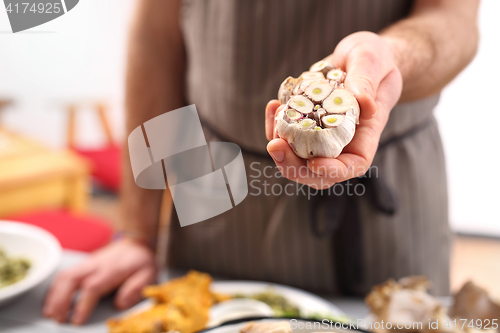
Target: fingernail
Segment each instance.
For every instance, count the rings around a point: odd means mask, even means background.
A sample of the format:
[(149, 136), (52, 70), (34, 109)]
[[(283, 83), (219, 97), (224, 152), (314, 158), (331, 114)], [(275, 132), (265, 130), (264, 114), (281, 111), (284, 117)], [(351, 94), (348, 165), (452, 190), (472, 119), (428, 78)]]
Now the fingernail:
[(326, 168), (324, 167), (320, 167), (314, 168), (315, 167), (311, 168), (310, 167), (311, 171), (312, 171), (317, 175), (321, 177), (325, 176), (326, 172)]
[(84, 320), (84, 316), (83, 313), (77, 310), (76, 310), (73, 315), (71, 319), (71, 323), (75, 325), (82, 325)]
[(307, 161), (307, 164), (310, 170), (314, 173), (319, 176), (324, 176), (325, 172), (325, 168), (320, 166), (319, 167), (315, 167), (316, 162), (315, 159), (312, 159)]
[(280, 163), (283, 162), (285, 155), (286, 154), (282, 151), (271, 151), (273, 152), (269, 152), (271, 156), (275, 161)]

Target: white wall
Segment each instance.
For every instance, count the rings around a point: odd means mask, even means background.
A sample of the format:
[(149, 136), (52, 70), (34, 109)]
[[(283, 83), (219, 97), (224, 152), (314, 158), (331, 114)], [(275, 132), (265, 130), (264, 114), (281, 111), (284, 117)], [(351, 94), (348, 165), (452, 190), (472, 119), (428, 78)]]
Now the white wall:
[[(55, 146), (64, 146), (64, 117), (57, 102), (63, 100), (105, 98), (111, 102), (115, 129), (122, 138), (123, 88), (127, 29), (134, 4), (134, 0), (82, 0), (76, 8), (58, 19), (24, 33), (9, 34), (10, 28), (5, 11), (0, 9), (0, 96), (10, 96), (16, 98), (18, 105), (7, 112), (2, 119), (5, 125)], [(500, 105), (497, 100), (500, 95), (500, 21), (497, 16), (500, 11), (500, 0), (483, 0), (481, 11), (481, 24), (482, 38), (479, 53), (475, 60), (444, 92), (437, 111), (447, 152), (451, 201), (450, 205), (452, 225), (456, 230), (500, 235), (499, 193), (500, 179), (496, 175), (500, 161), (498, 145), (500, 141)], [(95, 120), (88, 112), (83, 114), (79, 128), (81, 144), (97, 145), (102, 138), (101, 132), (94, 130)]]
[(447, 154), (450, 196), (451, 221), (454, 229), (458, 231), (500, 236), (500, 180), (498, 168), (500, 167), (500, 102), (500, 21), (497, 16), (500, 11), (500, 0), (483, 0), (480, 13), (481, 40), (478, 55), (470, 66), (445, 89), (437, 109), (437, 113)]
[[(123, 87), (127, 32), (134, 3), (134, 0), (83, 0), (71, 11), (57, 19), (24, 32), (12, 35), (6, 12), (0, 3), (0, 63), (0, 96), (14, 97), (18, 104), (3, 115), (0, 121), (5, 125), (55, 146), (65, 146), (65, 122), (64, 113), (60, 111), (64, 101), (105, 99), (109, 101), (112, 107), (113, 123), (117, 136), (122, 134)], [(79, 118), (79, 139), (82, 144), (91, 146), (99, 143), (102, 138), (102, 133), (93, 129), (97, 123), (95, 113), (83, 112)]]

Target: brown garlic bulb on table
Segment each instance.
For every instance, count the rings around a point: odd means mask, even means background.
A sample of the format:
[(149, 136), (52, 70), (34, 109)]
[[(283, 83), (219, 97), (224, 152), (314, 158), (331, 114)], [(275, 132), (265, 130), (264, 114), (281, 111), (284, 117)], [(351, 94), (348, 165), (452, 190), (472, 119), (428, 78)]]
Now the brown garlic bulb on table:
[(299, 78), (287, 77), (281, 85), (278, 94), (278, 99), (284, 107), (277, 113), (275, 130), (278, 136), (288, 142), (295, 154), (300, 157), (306, 159), (317, 157), (323, 157), (336, 158), (353, 138), (356, 126), (359, 122), (360, 107), (354, 95), (344, 88), (343, 84), (346, 74), (340, 69), (335, 69), (333, 65), (325, 61), (321, 61), (312, 65), (309, 71), (302, 73)]

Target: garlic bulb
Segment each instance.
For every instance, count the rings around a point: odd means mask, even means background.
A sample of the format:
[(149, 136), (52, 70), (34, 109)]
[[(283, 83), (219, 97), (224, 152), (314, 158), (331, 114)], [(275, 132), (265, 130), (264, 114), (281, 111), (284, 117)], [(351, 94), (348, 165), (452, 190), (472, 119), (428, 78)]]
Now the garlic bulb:
[(358, 103), (353, 94), (344, 88), (343, 84), (346, 73), (325, 61), (321, 61), (312, 65), (309, 71), (302, 73), (299, 78), (288, 77), (281, 85), (278, 94), (278, 99), (284, 106), (276, 116), (276, 132), (279, 137), (286, 140), (296, 155), (305, 159), (317, 157), (327, 157), (334, 158), (341, 154), (343, 149), (353, 138), (356, 126), (359, 122), (360, 109)]

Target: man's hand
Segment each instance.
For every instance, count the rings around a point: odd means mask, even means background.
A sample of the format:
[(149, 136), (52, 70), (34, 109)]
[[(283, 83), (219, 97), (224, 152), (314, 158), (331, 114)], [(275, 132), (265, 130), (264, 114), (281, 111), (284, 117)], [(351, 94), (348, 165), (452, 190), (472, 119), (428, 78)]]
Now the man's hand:
[(157, 268), (155, 264), (153, 251), (145, 246), (128, 239), (124, 239), (115, 242), (98, 251), (80, 265), (60, 273), (53, 282), (46, 299), (43, 311), (44, 316), (51, 318), (59, 322), (65, 322), (69, 316), (74, 294), (80, 292), (74, 307), (71, 322), (78, 325), (83, 324), (89, 317), (100, 298), (119, 287), (115, 300), (115, 306), (120, 309), (128, 308), (140, 300), (142, 288), (147, 285), (155, 282), (157, 274)]
[(286, 178), (320, 189), (328, 188), (336, 183), (352, 178), (362, 176), (370, 167), (376, 152), (381, 134), (387, 122), (391, 110), (400, 98), (402, 87), (402, 79), (401, 74), (396, 64), (389, 44), (383, 38), (376, 34), (368, 32), (358, 32), (344, 38), (337, 46), (333, 54), (325, 59), (335, 66), (347, 72), (345, 87), (354, 94), (359, 103), (361, 112), (360, 121), (352, 141), (348, 144), (337, 158), (317, 158), (305, 160), (296, 156), (285, 140), (276, 137), (274, 133), (275, 115), (279, 107), (279, 102), (275, 100), (270, 101), (266, 108), (266, 134), (269, 141), (267, 149), (280, 170)]

